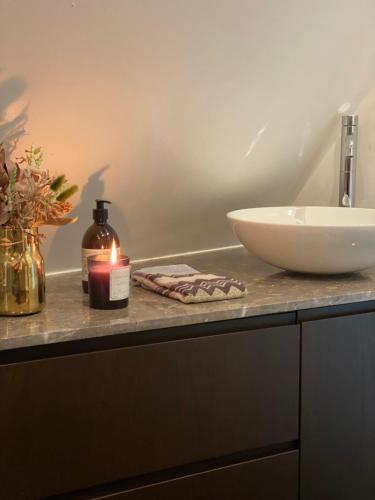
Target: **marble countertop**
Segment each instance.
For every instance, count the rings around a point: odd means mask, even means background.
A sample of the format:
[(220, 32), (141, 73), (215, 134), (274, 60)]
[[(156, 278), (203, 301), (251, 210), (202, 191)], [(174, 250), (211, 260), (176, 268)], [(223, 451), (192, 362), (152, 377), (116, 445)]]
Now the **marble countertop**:
[[(82, 293), (80, 273), (71, 273), (47, 277), (47, 304), (43, 312), (32, 316), (12, 318), (0, 317), (0, 350), (4, 350), (39, 345), (131, 332), (239, 318), (325, 306), (357, 302), (375, 299), (375, 267), (363, 272), (337, 276), (318, 277), (288, 273), (261, 262), (242, 248), (217, 252), (197, 254), (189, 257), (171, 258), (156, 262), (159, 265), (185, 263), (203, 272), (210, 272), (240, 279), (246, 283), (249, 293), (245, 298), (207, 303), (185, 305), (174, 300), (162, 297), (138, 287), (132, 287), (128, 308), (119, 310), (103, 311), (89, 309), (87, 295)], [(144, 263), (141, 267), (152, 264)]]

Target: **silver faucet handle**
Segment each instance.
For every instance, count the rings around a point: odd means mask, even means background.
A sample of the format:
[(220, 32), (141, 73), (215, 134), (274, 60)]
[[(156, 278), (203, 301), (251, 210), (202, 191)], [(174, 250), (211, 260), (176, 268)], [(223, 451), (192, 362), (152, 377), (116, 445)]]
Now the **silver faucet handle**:
[(343, 115), (342, 118), (342, 126), (358, 126), (358, 115)]

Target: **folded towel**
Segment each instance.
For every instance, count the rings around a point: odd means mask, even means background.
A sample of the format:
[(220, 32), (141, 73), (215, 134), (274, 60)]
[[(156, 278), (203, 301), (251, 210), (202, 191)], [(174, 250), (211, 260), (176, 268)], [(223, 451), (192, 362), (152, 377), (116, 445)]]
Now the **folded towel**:
[[(161, 295), (178, 300), (184, 303), (194, 303), (230, 299), (242, 297), (247, 293), (245, 285), (241, 281), (227, 277), (210, 274), (199, 273), (198, 271), (191, 273), (170, 273), (152, 272), (152, 268), (142, 269), (144, 270), (133, 271), (132, 278), (134, 283), (140, 285), (144, 288), (155, 292)], [(161, 268), (155, 268), (158, 272)]]

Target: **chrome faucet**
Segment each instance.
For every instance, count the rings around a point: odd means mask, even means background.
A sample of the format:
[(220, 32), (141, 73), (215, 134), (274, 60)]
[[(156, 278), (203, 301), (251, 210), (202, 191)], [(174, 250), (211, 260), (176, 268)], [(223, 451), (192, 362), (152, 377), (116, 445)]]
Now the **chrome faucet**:
[(343, 115), (342, 120), (341, 149), (340, 172), (339, 197), (339, 206), (350, 208), (354, 206), (355, 186), (355, 182), (357, 158), (358, 123), (358, 115)]

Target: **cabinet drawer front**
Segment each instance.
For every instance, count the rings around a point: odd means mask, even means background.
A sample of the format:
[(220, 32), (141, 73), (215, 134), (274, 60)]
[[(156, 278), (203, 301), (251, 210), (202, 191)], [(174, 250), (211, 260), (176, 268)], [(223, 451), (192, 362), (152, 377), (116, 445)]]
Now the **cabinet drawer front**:
[(297, 439), (298, 425), (299, 332), (297, 325), (273, 328), (96, 352), (9, 365), (0, 367), (0, 388), (3, 408), (0, 429), (0, 483), (10, 498), (17, 498), (18, 493), (26, 492), (32, 498), (50, 495), (228, 454), (242, 450), (256, 448)]
[(93, 497), (97, 500), (204, 500), (210, 499), (224, 500), (298, 500), (298, 452), (294, 451), (280, 455), (243, 463), (181, 478), (120, 493), (97, 497)]
[(303, 344), (302, 360), (301, 441), (301, 497), (305, 500), (329, 500), (333, 499), (348, 500), (358, 499), (371, 500), (375, 497), (375, 312), (357, 315), (333, 318), (304, 323), (302, 327)]

